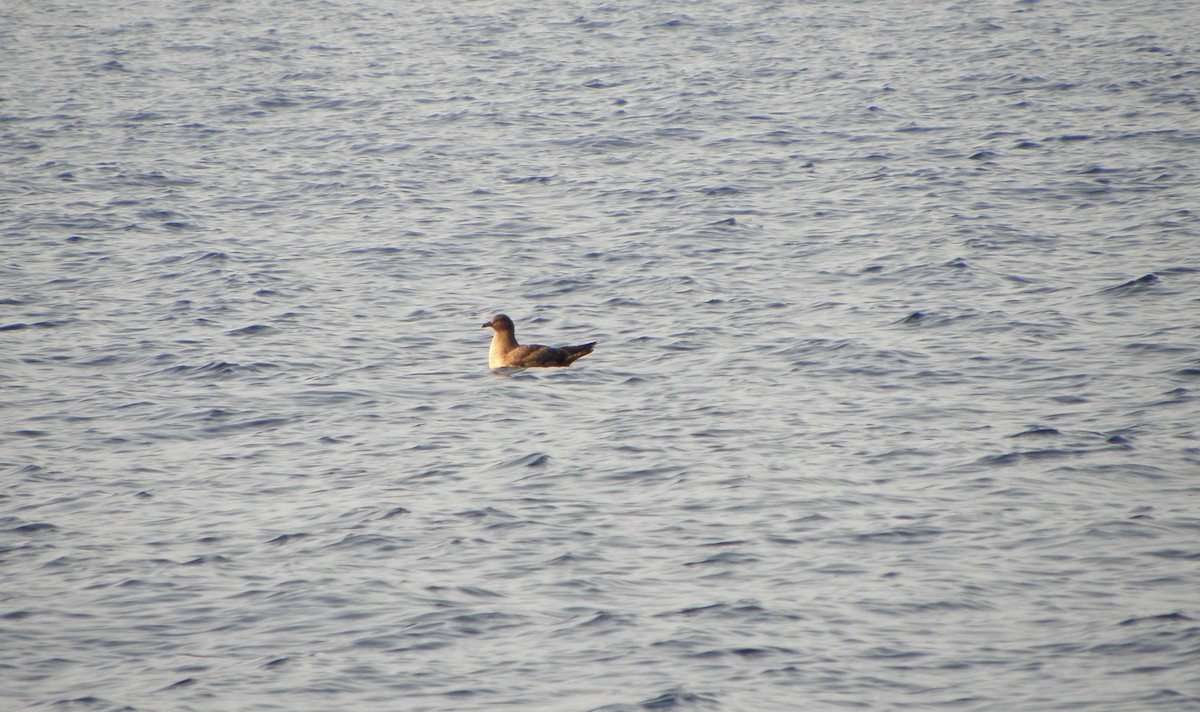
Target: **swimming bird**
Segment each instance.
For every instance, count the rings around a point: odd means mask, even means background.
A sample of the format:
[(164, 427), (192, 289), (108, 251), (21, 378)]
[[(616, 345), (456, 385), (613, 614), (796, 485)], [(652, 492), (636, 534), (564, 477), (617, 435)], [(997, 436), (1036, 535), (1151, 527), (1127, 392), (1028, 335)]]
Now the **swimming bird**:
[(553, 347), (535, 344), (521, 345), (516, 341), (514, 324), (510, 318), (503, 314), (497, 314), (488, 322), (483, 324), (481, 328), (490, 328), (494, 330), (489, 352), (489, 368), (494, 369), (505, 368), (560, 367), (570, 366), (574, 361), (592, 352), (596, 342), (571, 346)]

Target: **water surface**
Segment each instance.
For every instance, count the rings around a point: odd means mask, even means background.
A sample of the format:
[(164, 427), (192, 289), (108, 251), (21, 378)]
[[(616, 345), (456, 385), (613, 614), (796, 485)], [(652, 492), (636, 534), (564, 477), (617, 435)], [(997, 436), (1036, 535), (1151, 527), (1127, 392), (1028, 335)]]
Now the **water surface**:
[[(1199, 709), (1200, 471), (1200, 276), (1196, 10), (1187, 2), (954, 3), (917, 8), (906, 2), (533, 4), (492, 0), (415, 8), (381, 2), (129, 2), (7, 3), (0, 39), (0, 555), (0, 690), (12, 709), (161, 710), (774, 710), (819, 709), (1092, 710)], [(490, 375), (483, 320), (503, 310), (526, 341), (600, 344), (573, 368)]]

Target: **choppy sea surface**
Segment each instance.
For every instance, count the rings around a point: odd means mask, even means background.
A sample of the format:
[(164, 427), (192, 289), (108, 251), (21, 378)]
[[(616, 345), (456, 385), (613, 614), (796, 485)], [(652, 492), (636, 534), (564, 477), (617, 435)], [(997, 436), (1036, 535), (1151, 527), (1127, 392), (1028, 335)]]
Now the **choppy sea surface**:
[[(543, 712), (662, 710), (1200, 710), (1200, 11), (1191, 0), (1075, 2), (513, 2), (4, 0), (0, 33), (0, 688), (5, 710), (527, 710)], [(499, 311), (514, 317), (522, 341), (600, 344), (573, 368), (490, 374), (483, 322)]]

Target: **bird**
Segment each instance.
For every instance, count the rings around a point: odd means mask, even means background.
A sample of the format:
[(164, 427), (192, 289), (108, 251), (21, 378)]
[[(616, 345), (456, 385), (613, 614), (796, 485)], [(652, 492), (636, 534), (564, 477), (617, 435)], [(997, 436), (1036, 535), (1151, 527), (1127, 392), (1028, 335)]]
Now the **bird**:
[(536, 344), (521, 345), (516, 340), (514, 322), (505, 314), (496, 314), (480, 328), (490, 328), (494, 330), (489, 352), (489, 368), (567, 367), (580, 358), (592, 352), (596, 342), (570, 346), (554, 347)]

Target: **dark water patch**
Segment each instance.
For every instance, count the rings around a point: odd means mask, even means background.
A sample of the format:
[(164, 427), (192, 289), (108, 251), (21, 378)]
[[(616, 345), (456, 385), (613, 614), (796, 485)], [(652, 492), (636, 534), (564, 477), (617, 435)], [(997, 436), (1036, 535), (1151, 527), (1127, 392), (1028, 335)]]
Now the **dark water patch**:
[(26, 324), (21, 324), (6, 326), (0, 326), (0, 331), (9, 330), (14, 325), (17, 329), (24, 328), (53, 328), (66, 325), (74, 324), (77, 320), (73, 318), (63, 318), (65, 319), (47, 320), (39, 321)]
[(119, 712), (132, 711), (128, 706), (121, 706), (108, 699), (89, 695), (85, 695), (79, 697), (55, 699), (50, 704), (54, 707), (59, 708), (74, 709), (78, 708), (102, 710), (106, 711), (115, 710)]
[(1200, 549), (1190, 549), (1168, 548), (1145, 552), (1147, 555), (1160, 558), (1179, 560), (1200, 560)]
[(186, 221), (167, 221), (162, 223), (162, 226), (167, 229), (174, 231), (196, 231), (204, 229), (201, 225)]
[(718, 564), (732, 564), (736, 565), (749, 564), (759, 561), (759, 557), (752, 555), (734, 551), (727, 551), (718, 553), (700, 560), (687, 562), (683, 563), (684, 567), (706, 566)]
[(52, 524), (44, 522), (35, 522), (20, 525), (6, 530), (7, 532), (23, 534), (39, 534), (45, 532), (50, 532), (57, 531), (58, 527)]
[(890, 660), (919, 658), (928, 656), (929, 652), (906, 648), (902, 648), (891, 646), (877, 646), (862, 653), (863, 657), (876, 658), (881, 658)]
[(899, 526), (855, 535), (854, 539), (859, 542), (872, 542), (909, 545), (927, 542), (946, 533), (943, 529), (935, 527)]
[(170, 255), (153, 261), (149, 264), (158, 265), (162, 265), (178, 263), (221, 262), (232, 259), (228, 253), (222, 251), (212, 250), (202, 250), (184, 254), (180, 254)]
[(1110, 168), (1098, 166), (1090, 166), (1090, 167), (1067, 172), (1082, 175), (1103, 175), (1124, 173), (1128, 172), (1128, 169), (1122, 168)]
[(966, 312), (957, 314), (928, 311), (914, 311), (892, 323), (924, 328), (931, 327), (939, 327), (957, 323), (966, 320), (972, 320), (982, 316), (976, 313)]
[(1118, 285), (1102, 289), (1099, 293), (1129, 294), (1140, 293), (1153, 287), (1160, 279), (1157, 274), (1151, 273)]
[(1007, 436), (1011, 438), (1028, 437), (1045, 437), (1062, 435), (1060, 431), (1052, 427), (1035, 426), (1027, 430)]
[(952, 612), (963, 611), (995, 611), (996, 607), (985, 600), (975, 600), (960, 599), (956, 600), (910, 601), (899, 602), (871, 600), (860, 605), (873, 613), (894, 616), (922, 615), (926, 614), (941, 615)]
[(599, 136), (589, 135), (575, 138), (555, 140), (551, 142), (567, 147), (580, 149), (588, 152), (605, 153), (612, 151), (625, 151), (649, 146), (648, 142), (622, 136)]
[(1180, 612), (1173, 612), (1168, 613), (1144, 616), (1136, 616), (1123, 620), (1118, 624), (1124, 626), (1139, 625), (1151, 623), (1163, 623), (1194, 622), (1196, 619)]
[[(373, 404), (378, 396), (367, 392), (338, 390), (307, 389), (289, 395), (290, 399), (299, 404), (310, 405), (328, 405), (359, 402), (364, 405)], [(430, 406), (423, 405), (414, 407), (415, 410), (429, 410)]]
[(808, 617), (798, 611), (768, 609), (752, 599), (744, 599), (729, 603), (723, 602), (660, 612), (654, 616), (666, 618), (676, 617), (712, 619), (715, 625), (717, 621), (733, 621), (741, 623), (758, 622), (770, 622), (785, 623), (791, 621), (803, 620)]
[(689, 657), (700, 658), (713, 658), (734, 657), (749, 660), (780, 655), (793, 655), (797, 652), (790, 648), (774, 646), (765, 646), (761, 647), (740, 647), (708, 649), (689, 654)]
[(232, 559), (226, 556), (218, 554), (204, 555), (197, 556), (182, 562), (180, 565), (185, 566), (203, 566), (211, 564), (225, 564), (232, 563)]
[(677, 615), (688, 616), (706, 615), (710, 613), (724, 612), (729, 608), (728, 604), (722, 603), (686, 608), (675, 611), (656, 614), (659, 616), (673, 616)]
[(517, 519), (516, 515), (504, 511), (493, 507), (483, 507), (483, 508), (460, 511), (454, 513), (454, 516), (467, 519), (474, 520), (494, 519), (511, 520)]
[(290, 543), (299, 539), (305, 538), (311, 535), (305, 533), (295, 533), (291, 534), (282, 534), (266, 542), (270, 544), (280, 545)]
[(538, 468), (546, 466), (550, 460), (550, 456), (546, 454), (534, 452), (502, 462), (496, 467), (503, 468), (528, 467), (533, 467)]
[[(1176, 266), (1163, 268), (1158, 271), (1165, 273), (1190, 274), (1200, 272), (1200, 267)], [(1190, 211), (1180, 211), (1182, 214), (1191, 215)]]
[(451, 631), (458, 636), (475, 636), (490, 632), (503, 631), (528, 625), (529, 618), (522, 615), (499, 611), (485, 611), (476, 613), (463, 613), (451, 616), (446, 619), (446, 623)]
[(364, 534), (350, 534), (323, 548), (329, 550), (369, 548), (378, 549), (385, 551), (390, 550), (393, 546), (393, 542), (387, 537), (378, 535)]
[(194, 414), (205, 420), (216, 421), (223, 421), (238, 414), (248, 412), (223, 408), (211, 408)]
[(219, 48), (215, 45), (200, 43), (179, 43), (164, 46), (164, 50), (186, 53), (194, 52), (203, 53), (214, 52)]
[(115, 177), (125, 185), (136, 186), (156, 186), (175, 187), (194, 186), (200, 184), (197, 180), (190, 178), (173, 177), (160, 171), (150, 171), (142, 173), (119, 173)]
[(244, 420), (213, 425), (203, 428), (203, 432), (211, 434), (222, 434), (235, 431), (250, 430), (274, 430), (293, 421), (291, 417), (258, 417)]
[[(740, 436), (754, 434), (759, 431), (754, 428), (728, 428), (710, 427), (688, 433), (690, 436), (696, 438), (709, 438), (718, 440), (722, 442)], [(718, 445), (716, 447), (720, 448), (722, 446)]]
[(681, 466), (667, 465), (662, 466), (643, 468), (613, 472), (603, 475), (603, 479), (618, 481), (641, 481), (650, 482), (673, 479), (687, 470)]
[(892, 375), (907, 370), (914, 361), (923, 361), (926, 357), (914, 352), (875, 348), (847, 339), (814, 338), (774, 348), (775, 354), (790, 362), (790, 372), (812, 371), (814, 367), (826, 372), (834, 372), (873, 377)]
[(154, 209), (147, 209), (145, 210), (138, 210), (137, 216), (147, 220), (157, 220), (163, 222), (183, 220), (186, 215), (178, 213), (174, 210)]
[(720, 709), (720, 696), (712, 693), (695, 693), (676, 688), (637, 703), (640, 709), (651, 710), (701, 709)]
[(558, 297), (591, 286), (594, 280), (574, 277), (561, 277), (547, 280), (535, 280), (525, 287), (528, 291), (523, 294), (523, 298), (538, 299), (553, 297)]
[[(1197, 398), (1192, 393), (1190, 389), (1181, 387), (1174, 389), (1163, 394), (1161, 398), (1141, 404), (1143, 408), (1167, 408), (1174, 409), (1185, 405), (1189, 405)], [(1134, 413), (1144, 413), (1145, 411), (1139, 410)]]
[(946, 126), (930, 126), (911, 123), (893, 130), (898, 133), (921, 133), (947, 131), (952, 127)]
[[(1085, 527), (1080, 531), (1083, 536), (1116, 539), (1124, 541), (1135, 538), (1148, 539), (1157, 539), (1160, 534), (1155, 525), (1147, 525), (1147, 519), (1132, 519), (1125, 520), (1115, 520), (1096, 523)], [(1111, 557), (1097, 557), (1106, 562), (1111, 561)]]
[(169, 367), (158, 373), (174, 375), (180, 375), (191, 378), (220, 378), (242, 376), (278, 370), (281, 366), (268, 362), (258, 362), (247, 364), (241, 364), (222, 361), (213, 361), (196, 366), (182, 364)]
[(1089, 398), (1083, 396), (1071, 395), (1053, 395), (1046, 398), (1052, 402), (1070, 405), (1075, 405), (1084, 404), (1090, 402)]
[(403, 248), (392, 246), (375, 246), (371, 247), (356, 248), (345, 251), (345, 254), (374, 254), (387, 255), (398, 254), (404, 252)]
[(170, 118), (166, 115), (151, 111), (141, 111), (118, 116), (118, 120), (130, 123), (160, 122)]
[(1123, 348), (1127, 349), (1150, 352), (1170, 353), (1187, 352), (1195, 351), (1197, 347), (1191, 346), (1166, 344), (1143, 342), (1134, 342), (1124, 345)]
[[(1173, 474), (1169, 471), (1159, 467), (1142, 463), (1131, 462), (1113, 463), (1099, 463), (1065, 466), (1055, 468), (1052, 472), (1057, 474), (1070, 475), (1076, 478), (1086, 480), (1099, 478), (1124, 482), (1135, 482), (1139, 479), (1153, 481), (1173, 479)], [(1120, 448), (1108, 448), (1108, 450), (1115, 450)]]
[(51, 433), (47, 431), (32, 429), (20, 429), (9, 432), (11, 435), (23, 438), (42, 438), (51, 435)]
[(76, 361), (75, 365), (88, 367), (107, 366), (123, 363), (129, 359), (126, 357), (114, 354), (106, 354), (82, 360)]
[(1045, 449), (1018, 451), (986, 456), (977, 460), (978, 464), (988, 466), (1007, 466), (1025, 462), (1058, 459), (1078, 455), (1082, 451), (1063, 448), (1049, 448)]
[(231, 336), (252, 336), (273, 333), (278, 330), (273, 327), (261, 324), (253, 324), (248, 326), (228, 331), (227, 334)]

